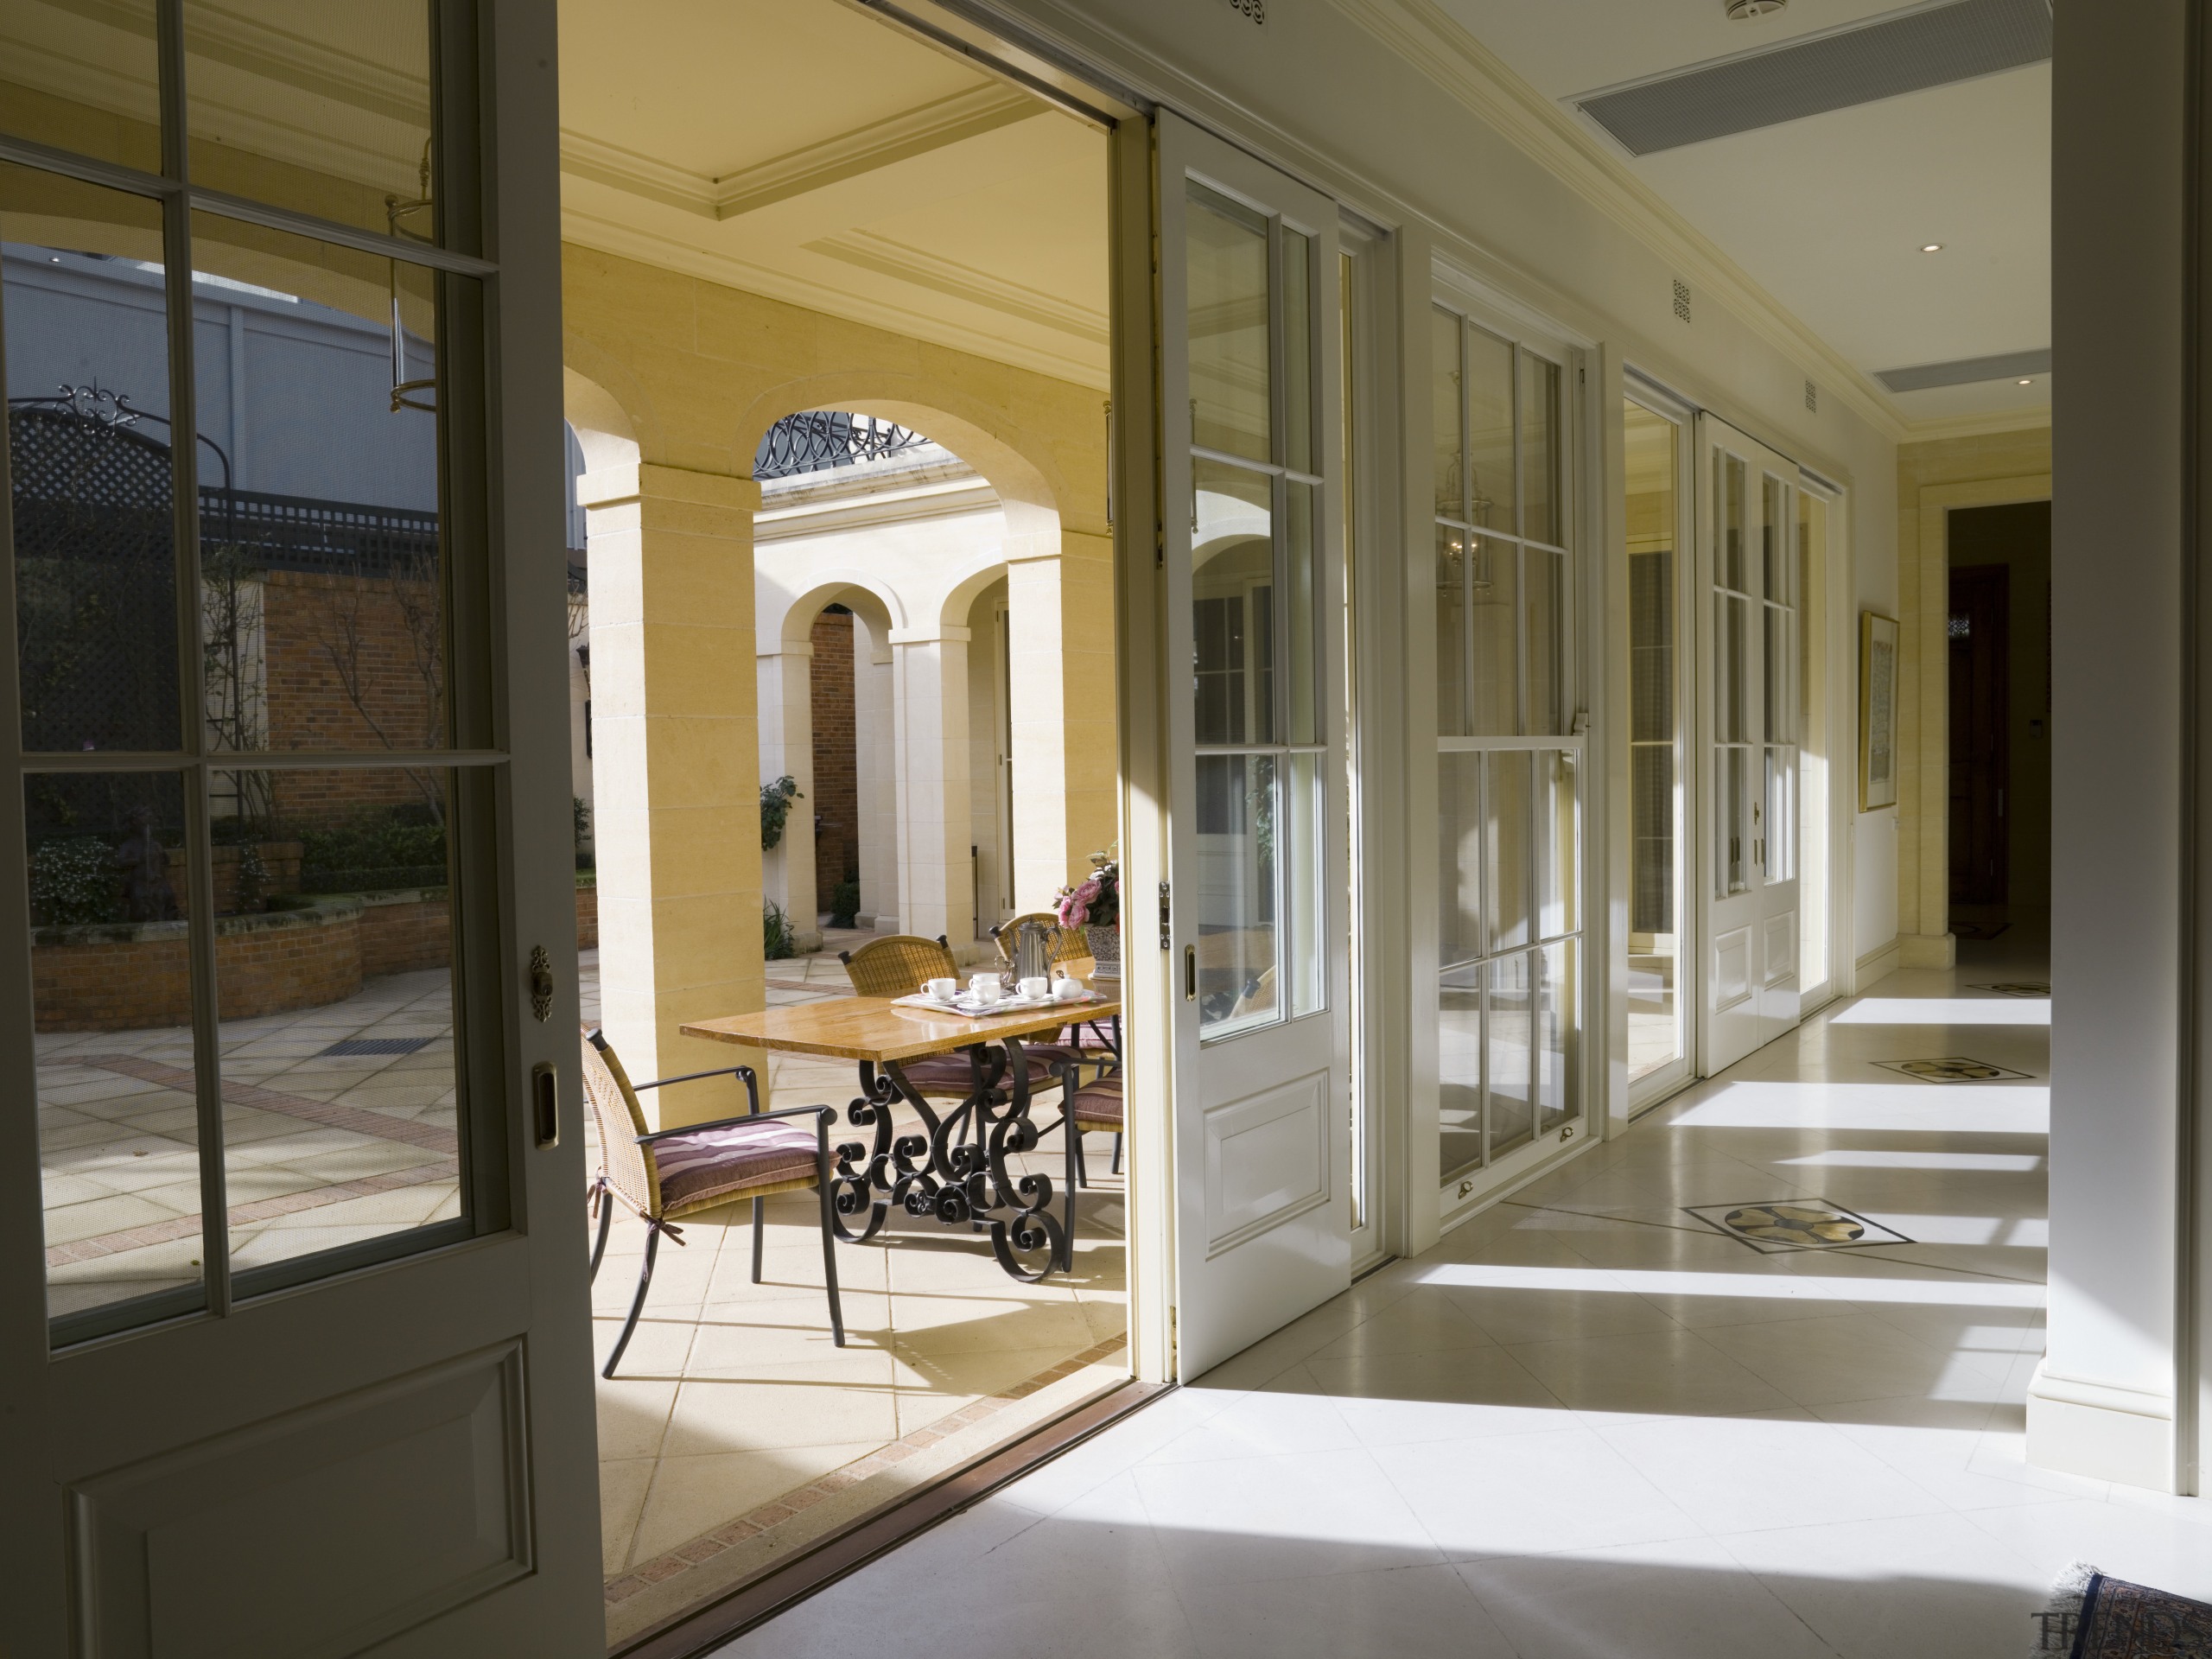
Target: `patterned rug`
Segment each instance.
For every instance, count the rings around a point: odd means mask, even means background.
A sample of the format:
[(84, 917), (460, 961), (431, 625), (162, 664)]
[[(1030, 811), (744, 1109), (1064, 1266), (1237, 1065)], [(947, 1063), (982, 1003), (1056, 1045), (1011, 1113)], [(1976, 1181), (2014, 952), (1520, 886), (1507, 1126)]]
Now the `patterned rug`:
[(2069, 1659), (2212, 1659), (2212, 1605), (2104, 1575), (2084, 1564), (2076, 1564), (2059, 1582), (2046, 1609), (2036, 1616), (2037, 1632), (2032, 1653), (2067, 1655)]

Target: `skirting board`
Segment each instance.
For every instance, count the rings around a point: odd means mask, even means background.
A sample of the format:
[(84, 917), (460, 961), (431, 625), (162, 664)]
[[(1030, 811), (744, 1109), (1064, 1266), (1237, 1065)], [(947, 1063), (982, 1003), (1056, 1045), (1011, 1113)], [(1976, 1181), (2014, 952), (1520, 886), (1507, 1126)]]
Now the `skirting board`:
[(1947, 931), (1939, 935), (1900, 935), (1897, 942), (1899, 948), (1899, 965), (1909, 968), (1949, 969), (1956, 964), (1956, 937)]
[(1899, 941), (1894, 936), (1890, 941), (1859, 958), (1855, 963), (1851, 994), (1861, 994), (1899, 967)]
[(2040, 1363), (2028, 1389), (2026, 1402), (2026, 1458), (2035, 1466), (2162, 1492), (2174, 1491), (2171, 1403), (2169, 1396), (2050, 1374)]

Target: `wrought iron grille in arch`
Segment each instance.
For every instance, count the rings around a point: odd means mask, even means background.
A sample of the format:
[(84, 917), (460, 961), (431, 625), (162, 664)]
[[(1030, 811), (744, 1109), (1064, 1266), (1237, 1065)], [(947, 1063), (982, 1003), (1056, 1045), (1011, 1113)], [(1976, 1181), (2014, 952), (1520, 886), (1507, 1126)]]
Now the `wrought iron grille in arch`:
[(754, 479), (766, 481), (883, 459), (931, 442), (923, 435), (877, 417), (832, 410), (810, 410), (785, 416), (769, 428), (755, 455)]

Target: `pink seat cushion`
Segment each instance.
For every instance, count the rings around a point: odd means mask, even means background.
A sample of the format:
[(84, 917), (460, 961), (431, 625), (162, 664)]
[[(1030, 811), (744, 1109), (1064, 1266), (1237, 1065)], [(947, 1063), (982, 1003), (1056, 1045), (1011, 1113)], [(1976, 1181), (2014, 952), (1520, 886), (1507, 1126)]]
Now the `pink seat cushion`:
[[(969, 1058), (964, 1052), (929, 1056), (900, 1064), (899, 1069), (908, 1082), (916, 1090), (928, 1094), (953, 1094), (963, 1098), (975, 1090), (975, 1076)], [(1024, 1050), (1028, 1060), (1029, 1080), (1033, 1089), (1053, 1082), (1050, 1062), (1036, 1051)]]
[(1079, 1089), (1072, 1103), (1072, 1113), (1078, 1125), (1122, 1130), (1124, 1120), (1122, 1077), (1118, 1073)]
[(658, 1173), (664, 1209), (675, 1209), (741, 1195), (756, 1188), (813, 1177), (817, 1172), (817, 1134), (811, 1118), (782, 1118), (671, 1135), (652, 1144), (652, 1151)]

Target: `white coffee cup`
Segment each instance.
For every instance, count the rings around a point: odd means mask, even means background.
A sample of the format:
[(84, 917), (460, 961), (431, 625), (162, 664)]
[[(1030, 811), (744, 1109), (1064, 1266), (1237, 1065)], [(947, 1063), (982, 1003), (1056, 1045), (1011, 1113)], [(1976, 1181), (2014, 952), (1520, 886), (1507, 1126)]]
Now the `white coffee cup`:
[(1055, 983), (1053, 989), (1056, 999), (1064, 1002), (1079, 1001), (1085, 999), (1087, 993), (1083, 982), (1071, 976), (1063, 975)]
[(1041, 976), (1034, 976), (1021, 979), (1019, 982), (1019, 993), (1024, 1000), (1036, 1001), (1046, 997), (1050, 990), (1050, 981)]
[(1003, 987), (997, 973), (981, 973), (971, 976), (969, 984), (969, 993), (978, 1002), (995, 1003), (1001, 1000)]
[(924, 982), (921, 988), (922, 994), (931, 1000), (941, 1002), (950, 1002), (957, 992), (958, 982), (956, 979), (948, 977), (937, 977)]

